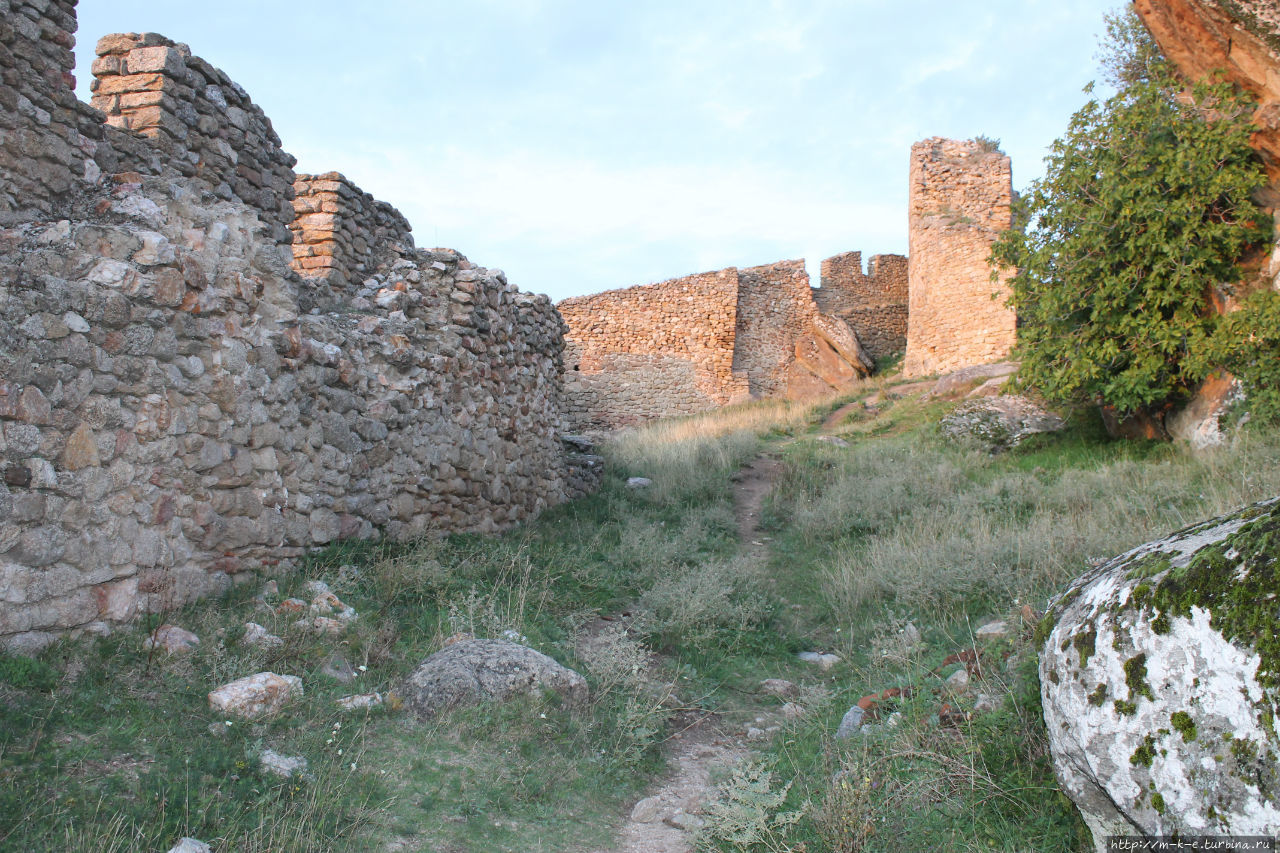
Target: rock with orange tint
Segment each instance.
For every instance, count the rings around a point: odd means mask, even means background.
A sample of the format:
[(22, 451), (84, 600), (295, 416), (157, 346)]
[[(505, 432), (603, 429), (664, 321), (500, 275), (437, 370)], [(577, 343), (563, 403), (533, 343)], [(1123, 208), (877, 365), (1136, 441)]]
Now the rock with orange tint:
[(302, 679), (291, 675), (281, 675), (270, 672), (261, 672), (226, 684), (209, 693), (208, 698), (211, 709), (250, 720), (277, 713), (292, 699), (303, 694)]

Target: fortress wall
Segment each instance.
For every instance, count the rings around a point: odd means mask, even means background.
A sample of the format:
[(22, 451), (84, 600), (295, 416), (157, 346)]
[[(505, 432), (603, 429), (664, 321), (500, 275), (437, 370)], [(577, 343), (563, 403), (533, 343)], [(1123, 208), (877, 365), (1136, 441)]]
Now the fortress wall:
[(795, 359), (796, 343), (804, 336), (817, 313), (803, 259), (782, 261), (739, 271), (736, 333), (732, 367), (748, 376), (749, 390), (753, 396), (770, 396), (787, 390), (787, 370)]
[(821, 287), (813, 290), (813, 297), (820, 312), (843, 319), (854, 332), (868, 355), (879, 362), (902, 352), (906, 345), (908, 292), (907, 258), (899, 255), (875, 255), (868, 261), (867, 273), (863, 273), (861, 253), (854, 251), (824, 259), (821, 268)]
[(295, 218), (292, 224), (294, 267), (299, 274), (310, 277), (335, 277), (337, 281), (360, 282), (376, 268), (378, 251), (394, 247), (399, 250), (412, 250), (414, 245), (409, 222), (395, 207), (375, 199), (336, 171), (319, 175), (298, 175), (295, 181), (293, 205)]
[(0, 227), (37, 216), (55, 214), (65, 209), (71, 190), (88, 187), (102, 171), (95, 159), (105, 134), (99, 114), (74, 98), (75, 0), (0, 0), (0, 170), (5, 178), (0, 183)]
[(919, 376), (951, 371), (966, 366), (1005, 359), (1015, 343), (1016, 316), (1005, 303), (1009, 295), (1008, 272), (993, 283), (988, 258), (996, 235), (1011, 226), (1012, 183), (1010, 158), (998, 151), (988, 151), (977, 141), (956, 141), (936, 137), (914, 144), (911, 157), (909, 217), (909, 310), (904, 375)]
[(565, 388), (568, 419), (578, 429), (610, 429), (647, 420), (708, 410), (747, 393), (745, 378), (734, 374), (734, 338), (737, 319), (738, 271), (729, 269), (564, 300), (557, 306), (566, 324)]
[(108, 124), (146, 137), (163, 159), (164, 167), (186, 177), (200, 179), (221, 199), (237, 198), (257, 210), (276, 241), (289, 242), (293, 213), (292, 203), (295, 158), (285, 152), (268, 118), (243, 89), (221, 71), (192, 53), (189, 47), (154, 33), (106, 35), (98, 41), (93, 69), (92, 105), (104, 113)]
[(477, 267), (452, 250), (416, 251), (390, 209), (361, 195), (331, 241), (361, 282), (302, 279), (291, 269), (292, 166), (259, 110), (220, 73), (194, 60), (184, 48), (158, 36), (109, 37), (100, 44), (97, 93), (122, 128), (105, 124), (101, 112), (70, 99), (69, 62), (74, 3), (0, 0), (0, 74), (0, 413), (0, 644), (30, 651), (66, 631), (103, 631), (144, 611), (162, 612), (287, 565), (309, 549), (344, 538), (503, 529), (592, 486), (600, 471), (590, 456), (567, 453), (561, 442), (563, 325), (548, 298), (520, 293), (500, 272)]

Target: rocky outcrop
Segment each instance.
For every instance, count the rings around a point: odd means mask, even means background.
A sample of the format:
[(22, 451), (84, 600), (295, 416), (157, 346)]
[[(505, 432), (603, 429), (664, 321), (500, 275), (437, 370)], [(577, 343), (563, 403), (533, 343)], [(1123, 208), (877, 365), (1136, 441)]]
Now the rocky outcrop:
[[(1254, 95), (1259, 104), (1252, 118), (1256, 129), (1251, 139), (1266, 168), (1271, 183), (1259, 195), (1259, 202), (1273, 214), (1280, 210), (1280, 8), (1271, 0), (1135, 0), (1134, 7), (1166, 56), (1188, 80), (1199, 81), (1219, 74)], [(1208, 378), (1186, 409), (1165, 419), (1162, 430), (1199, 448), (1220, 444), (1223, 438), (1218, 418), (1240, 394), (1229, 375)], [(1280, 289), (1280, 218), (1276, 219), (1275, 247), (1268, 258), (1247, 258), (1245, 290), (1260, 286)], [(1212, 306), (1216, 311), (1233, 311), (1237, 303), (1234, 296), (1223, 294)]]
[(451, 708), (492, 700), (500, 701), (519, 695), (551, 690), (570, 703), (580, 703), (586, 700), (589, 690), (583, 676), (561, 665), (546, 655), (514, 642), (492, 639), (466, 639), (452, 644), (427, 658), (396, 690), (397, 695), (418, 717), (427, 718)]
[(1253, 93), (1260, 102), (1254, 120), (1258, 129), (1253, 138), (1255, 145), (1263, 156), (1273, 180), (1280, 180), (1280, 10), (1271, 0), (1135, 0), (1134, 7), (1168, 59), (1188, 78), (1199, 81), (1217, 72), (1223, 72), (1227, 79)]
[[(1253, 94), (1259, 103), (1254, 115), (1255, 132), (1252, 141), (1267, 169), (1271, 182), (1261, 201), (1273, 212), (1280, 207), (1280, 10), (1272, 0), (1135, 0), (1134, 7), (1165, 54), (1188, 80), (1201, 80), (1217, 73)], [(1277, 247), (1264, 269), (1275, 286), (1280, 286), (1280, 225), (1277, 221)]]
[(1044, 713), (1055, 767), (1063, 788), (1080, 809), (1102, 851), (1107, 834), (1275, 836), (1280, 828), (1280, 739), (1276, 722), (1280, 707), (1280, 598), (1280, 497), (1189, 528), (1116, 557), (1075, 581), (1046, 617), (1053, 625), (1041, 653), (1040, 672)]
[(1003, 395), (993, 397), (979, 398), (963, 403), (942, 419), (941, 432), (950, 439), (974, 442), (994, 453), (1014, 447), (1029, 435), (1060, 430), (1066, 425), (1062, 418), (1024, 397), (1015, 395)]

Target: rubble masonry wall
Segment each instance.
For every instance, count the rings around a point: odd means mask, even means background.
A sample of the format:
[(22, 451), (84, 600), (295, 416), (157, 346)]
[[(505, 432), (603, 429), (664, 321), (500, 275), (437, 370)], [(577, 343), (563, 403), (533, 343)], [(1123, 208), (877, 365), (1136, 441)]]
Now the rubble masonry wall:
[(992, 244), (1000, 232), (1011, 227), (1012, 180), (1010, 158), (976, 140), (958, 141), (935, 137), (914, 144), (911, 154), (909, 216), (909, 299), (907, 344), (903, 367), (904, 376), (918, 376), (944, 373), (969, 365), (998, 361), (1008, 356), (1015, 342), (1016, 315), (1006, 302), (1010, 294), (1007, 271), (993, 282), (988, 261)]
[[(229, 79), (174, 42), (149, 34), (105, 37), (99, 45), (95, 97), (110, 117), (70, 96), (75, 3), (52, 0), (0, 0), (0, 170), (0, 583), (0, 644), (33, 649), (69, 630), (102, 630), (145, 611), (160, 612), (290, 563), (308, 550), (347, 537), (500, 530), (591, 486), (599, 468), (589, 456), (566, 454), (561, 442), (563, 324), (547, 297), (520, 293), (501, 272), (477, 267), (452, 250), (414, 250), (402, 217), (330, 174), (313, 179), (303, 200), (332, 215), (328, 256), (339, 261), (308, 278), (292, 270), (293, 165), (263, 115)], [(328, 183), (338, 183), (338, 210), (324, 210)]]

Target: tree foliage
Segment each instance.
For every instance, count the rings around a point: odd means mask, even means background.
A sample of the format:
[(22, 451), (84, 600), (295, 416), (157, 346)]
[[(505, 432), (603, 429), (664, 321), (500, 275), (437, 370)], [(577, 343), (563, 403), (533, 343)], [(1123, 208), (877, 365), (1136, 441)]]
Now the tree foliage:
[(1206, 309), (1213, 286), (1240, 281), (1239, 259), (1270, 237), (1270, 220), (1250, 198), (1266, 179), (1249, 142), (1252, 102), (1225, 83), (1203, 84), (1187, 93), (1155, 53), (1148, 35), (1125, 29), (1130, 44), (1117, 46), (1112, 61), (1120, 91), (1104, 101), (1092, 99), (1074, 115), (1064, 136), (1052, 144), (1044, 179), (1033, 183), (1021, 202), (1019, 216), (1026, 229), (1006, 232), (993, 248), (993, 263), (1015, 269), (1012, 301), (1019, 315), (1020, 380), (1057, 402), (1105, 402), (1125, 414), (1159, 406), (1187, 394), (1211, 369), (1219, 318)]

